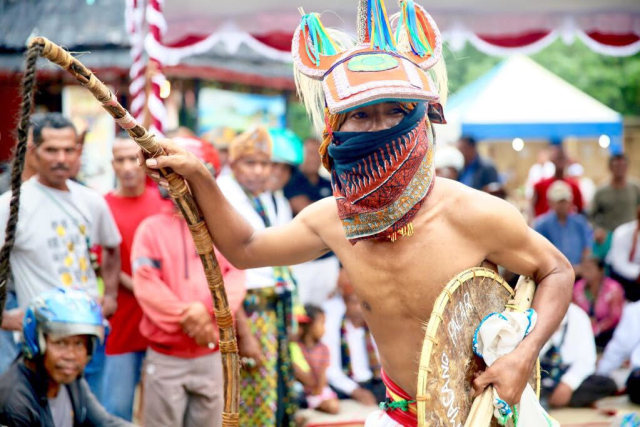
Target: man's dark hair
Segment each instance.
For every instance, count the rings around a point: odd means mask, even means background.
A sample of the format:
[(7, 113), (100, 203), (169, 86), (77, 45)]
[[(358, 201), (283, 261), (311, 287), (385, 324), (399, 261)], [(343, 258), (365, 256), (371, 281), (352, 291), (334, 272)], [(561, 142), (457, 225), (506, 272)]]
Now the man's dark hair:
[(612, 155), (609, 157), (609, 161), (608, 163), (610, 167), (614, 161), (619, 160), (623, 160), (628, 161), (628, 160), (627, 156), (623, 153), (617, 153)]
[(306, 315), (306, 320), (299, 322), (300, 332), (300, 338), (303, 339), (310, 333), (314, 323), (317, 318), (322, 314), (324, 314), (324, 310), (318, 306), (311, 304), (305, 304), (304, 308)]
[(38, 146), (43, 142), (42, 133), (44, 128), (62, 129), (67, 128), (72, 128), (76, 132), (75, 127), (71, 121), (60, 113), (36, 113), (31, 116), (30, 125), (32, 132), (34, 145)]
[(463, 141), (472, 147), (476, 147), (477, 143), (477, 141), (474, 137), (466, 135), (462, 136), (459, 140)]

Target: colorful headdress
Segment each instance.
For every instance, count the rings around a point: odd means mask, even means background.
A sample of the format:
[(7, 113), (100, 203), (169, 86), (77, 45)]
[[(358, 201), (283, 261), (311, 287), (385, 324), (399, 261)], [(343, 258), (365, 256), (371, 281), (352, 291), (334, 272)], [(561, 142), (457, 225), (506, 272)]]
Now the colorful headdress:
[(431, 71), (441, 58), (442, 44), (439, 30), (430, 15), (412, 0), (401, 0), (401, 12), (391, 20), (396, 22), (395, 28), (390, 24), (383, 0), (359, 0), (358, 42), (351, 46), (344, 36), (323, 26), (317, 13), (305, 14), (294, 34), (292, 49), (298, 89), (316, 126), (320, 127), (325, 105), (331, 115), (370, 104), (389, 100), (428, 102), (431, 121), (443, 121), (440, 104), (440, 89), (447, 84), (442, 77)]
[[(333, 193), (346, 238), (353, 244), (364, 239), (389, 239), (393, 241), (413, 234), (413, 220), (433, 186), (434, 180), (433, 160), (434, 144), (432, 122), (444, 123), (440, 96), (446, 92), (446, 71), (435, 66), (440, 62), (442, 46), (439, 32), (432, 18), (412, 0), (400, 0), (401, 12), (389, 21), (383, 0), (359, 0), (358, 41), (355, 45), (340, 33), (323, 27), (317, 14), (305, 14), (294, 35), (292, 47), (296, 85), (317, 130), (324, 128), (323, 141), (319, 150), (325, 167), (331, 172)], [(346, 132), (340, 130), (349, 110), (386, 101), (399, 101), (406, 114), (403, 120), (391, 128), (373, 132)]]
[(231, 162), (233, 162), (239, 158), (257, 153), (262, 153), (271, 157), (272, 146), (271, 137), (267, 129), (261, 126), (256, 126), (235, 137), (232, 141), (229, 148), (229, 157)]

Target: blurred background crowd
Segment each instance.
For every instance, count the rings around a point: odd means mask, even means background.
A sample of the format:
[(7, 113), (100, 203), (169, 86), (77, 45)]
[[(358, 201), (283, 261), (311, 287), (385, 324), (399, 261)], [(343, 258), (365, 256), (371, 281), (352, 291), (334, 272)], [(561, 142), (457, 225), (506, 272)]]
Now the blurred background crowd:
[[(527, 6), (494, 2), (484, 12), (472, 7), (463, 12), (438, 2), (431, 11), (444, 32), (450, 96), (444, 110), (448, 125), (436, 125), (436, 174), (507, 200), (520, 210), (532, 227), (556, 246), (570, 261), (576, 273), (573, 302), (561, 326), (541, 353), (543, 402), (550, 407), (587, 406), (605, 396), (626, 392), (632, 402), (640, 404), (640, 29), (639, 4), (618, 0), (598, 9), (566, 2), (552, 8), (546, 1), (534, 15)], [(319, 162), (320, 135), (316, 135), (295, 93), (289, 49), (294, 19), (266, 2), (250, 1), (246, 5), (197, 2), (70, 0), (29, 2), (0, 0), (0, 99), (0, 194), (8, 191), (20, 98), (19, 85), (24, 47), (29, 35), (44, 35), (72, 51), (114, 90), (120, 102), (156, 134), (168, 136), (204, 160), (239, 213), (258, 229), (286, 223), (311, 203), (332, 195), (331, 179)], [(168, 198), (137, 164), (137, 147), (116, 129), (112, 120), (86, 90), (74, 84), (68, 76), (41, 61), (23, 181), (36, 189), (35, 177), (72, 179), (88, 209), (62, 214), (60, 238), (87, 215), (92, 226), (84, 255), (59, 254), (61, 264), (85, 263), (79, 276), (56, 270), (64, 284), (89, 283), (110, 325), (104, 345), (94, 351), (85, 373), (93, 394), (109, 413), (147, 425), (201, 425), (221, 399), (222, 373), (211, 374), (209, 367), (220, 362), (211, 303), (193, 243)], [(331, 413), (339, 412), (342, 398), (373, 406), (384, 399), (376, 348), (363, 319), (359, 302), (335, 255), (330, 254), (301, 265), (239, 271), (220, 258), (239, 335), (241, 356), (253, 377), (243, 377), (243, 385), (260, 383), (274, 395), (243, 394), (249, 412), (246, 425), (283, 425), (293, 422), (295, 408), (308, 407)], [(0, 339), (0, 373), (7, 371), (21, 352), (22, 317), (28, 304), (42, 290), (16, 281), (11, 285)], [(71, 151), (54, 158), (39, 152), (63, 130), (71, 130)], [(291, 323), (280, 325), (273, 308), (261, 301), (278, 301), (284, 291), (294, 299)], [(32, 210), (58, 209), (60, 201), (34, 196)], [(3, 224), (8, 220), (8, 193), (0, 199)], [(281, 346), (288, 347), (289, 357), (280, 361)], [(500, 271), (511, 285), (518, 276)]]

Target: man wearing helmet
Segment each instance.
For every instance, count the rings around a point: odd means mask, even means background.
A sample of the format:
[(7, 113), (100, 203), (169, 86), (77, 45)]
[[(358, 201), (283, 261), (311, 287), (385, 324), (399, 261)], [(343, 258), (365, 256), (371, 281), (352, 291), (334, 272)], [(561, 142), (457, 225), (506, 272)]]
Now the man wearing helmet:
[[(391, 29), (382, 0), (361, 0), (359, 43), (348, 48), (322, 26), (316, 14), (305, 15), (295, 34), (292, 49), (300, 90), (311, 114), (325, 131), (320, 153), (325, 167), (331, 172), (334, 197), (321, 200), (301, 211), (290, 224), (258, 231), (242, 220), (198, 161), (170, 143), (163, 144), (169, 155), (146, 160), (146, 165), (152, 169), (169, 167), (186, 178), (203, 212), (215, 244), (234, 265), (241, 268), (298, 264), (333, 250), (347, 272), (362, 305), (364, 316), (377, 344), (388, 387), (393, 384), (411, 398), (404, 401), (414, 420), (401, 425), (416, 425), (415, 404), (418, 362), (424, 335), (424, 322), (430, 318), (435, 299), (452, 277), (487, 260), (516, 273), (533, 277), (538, 285), (532, 307), (538, 312), (538, 324), (512, 352), (500, 358), (473, 381), (477, 392), (492, 383), (500, 397), (510, 405), (518, 403), (542, 346), (556, 329), (568, 307), (574, 277), (571, 266), (558, 250), (527, 226), (518, 210), (504, 201), (444, 178), (434, 177), (435, 132), (432, 124), (445, 121), (440, 103), (444, 80), (438, 66), (442, 47), (439, 32), (431, 17), (411, 0), (402, 1), (402, 11), (396, 29)], [(386, 412), (399, 425), (395, 413), (403, 412), (399, 406)]]
[(126, 426), (130, 424), (107, 413), (95, 398), (82, 374), (95, 349), (104, 338), (104, 322), (99, 305), (84, 291), (67, 288), (61, 288), (48, 291), (35, 298), (26, 310), (22, 329), (24, 340), (21, 357), (0, 379), (0, 425), (17, 426)]

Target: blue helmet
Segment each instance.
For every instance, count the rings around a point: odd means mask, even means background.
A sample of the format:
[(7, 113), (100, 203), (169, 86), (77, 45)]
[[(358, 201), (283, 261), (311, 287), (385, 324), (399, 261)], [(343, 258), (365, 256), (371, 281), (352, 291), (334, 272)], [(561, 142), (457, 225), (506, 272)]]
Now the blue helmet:
[(33, 300), (26, 310), (23, 322), (23, 344), (22, 349), (25, 357), (32, 359), (44, 354), (45, 350), (45, 334), (54, 334), (58, 336), (87, 335), (91, 336), (91, 345), (88, 351), (91, 356), (98, 345), (98, 341), (103, 342), (105, 333), (105, 322), (102, 315), (100, 305), (85, 291), (67, 288), (57, 288), (46, 292)]

